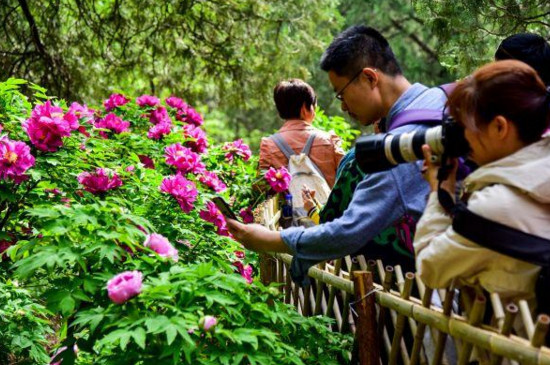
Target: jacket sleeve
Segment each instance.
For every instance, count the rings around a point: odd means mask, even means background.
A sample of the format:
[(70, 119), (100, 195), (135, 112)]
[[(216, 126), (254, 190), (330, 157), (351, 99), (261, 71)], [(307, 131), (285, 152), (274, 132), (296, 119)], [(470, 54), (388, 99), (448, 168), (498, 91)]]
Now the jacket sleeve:
[(310, 267), (324, 260), (340, 258), (355, 253), (370, 240), (404, 214), (405, 209), (396, 178), (396, 169), (368, 175), (361, 181), (354, 192), (352, 201), (341, 217), (329, 222), (305, 229), (301, 227), (294, 227), (281, 231), (281, 236), (284, 242), (290, 247), (294, 254), (291, 270), (292, 277), (296, 281), (303, 284), (307, 283), (307, 272)]

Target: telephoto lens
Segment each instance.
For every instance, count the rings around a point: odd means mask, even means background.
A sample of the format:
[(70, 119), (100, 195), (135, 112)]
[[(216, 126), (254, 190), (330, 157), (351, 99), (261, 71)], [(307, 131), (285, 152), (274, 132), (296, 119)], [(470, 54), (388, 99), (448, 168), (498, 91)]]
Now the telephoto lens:
[(400, 134), (377, 134), (365, 136), (361, 136), (357, 141), (356, 146), (356, 158), (359, 166), (364, 173), (368, 173), (382, 171), (392, 168), (401, 163), (411, 162), (423, 159), (422, 146), (425, 144), (429, 145), (434, 156), (441, 156), (444, 152), (450, 157), (458, 157), (466, 155), (469, 151), (469, 146), (464, 137), (464, 131), (462, 127), (450, 119), (447, 119), (442, 125), (427, 129), (413, 131)]

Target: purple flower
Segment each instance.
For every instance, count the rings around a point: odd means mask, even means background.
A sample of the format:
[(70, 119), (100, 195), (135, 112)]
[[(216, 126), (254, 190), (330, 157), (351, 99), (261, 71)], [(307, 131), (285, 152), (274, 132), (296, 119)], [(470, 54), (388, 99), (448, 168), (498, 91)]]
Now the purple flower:
[(225, 144), (222, 148), (223, 150), (228, 151), (225, 156), (231, 163), (236, 155), (240, 157), (245, 161), (248, 161), (252, 154), (250, 147), (244, 143), (243, 143), (242, 139), (238, 139), (233, 142)]
[(207, 210), (202, 210), (199, 212), (199, 216), (206, 221), (214, 224), (217, 228), (217, 234), (222, 236), (226, 236), (231, 237), (231, 235), (227, 228), (226, 222), (225, 218), (213, 202), (208, 202), (206, 205)]
[(169, 106), (176, 109), (185, 109), (188, 107), (186, 103), (181, 99), (177, 97), (173, 96), (166, 98), (165, 103)]
[(249, 265), (244, 266), (241, 261), (235, 261), (237, 262), (233, 262), (233, 266), (235, 266), (240, 274), (246, 281), (250, 285), (253, 281), (252, 275), (253, 271), (252, 267)]
[(145, 107), (150, 106), (148, 107), (153, 107), (159, 104), (160, 104), (160, 100), (157, 97), (149, 95), (142, 95), (136, 99), (136, 103), (141, 107)]
[(23, 176), (25, 172), (35, 164), (35, 158), (30, 153), (30, 147), (23, 142), (10, 140), (7, 136), (0, 137), (0, 178), (5, 180), (8, 179), (17, 180)]
[(188, 108), (178, 110), (176, 117), (180, 121), (198, 126), (202, 125), (203, 124), (203, 120), (201, 116), (196, 110), (191, 107), (186, 107)]
[(244, 223), (249, 224), (247, 223), (252, 223), (254, 222), (254, 218), (252, 210), (249, 206), (248, 208), (244, 208), (240, 210), (239, 214), (243, 220)]
[(98, 128), (108, 129), (115, 133), (119, 134), (128, 130), (130, 125), (129, 121), (124, 121), (114, 113), (108, 113), (103, 119), (99, 119), (95, 124), (95, 127)]
[(143, 245), (153, 250), (162, 257), (171, 257), (174, 261), (178, 261), (178, 250), (174, 248), (172, 244), (168, 240), (167, 238), (159, 234), (154, 233), (147, 235), (146, 239)]
[(167, 135), (171, 133), (171, 128), (172, 126), (170, 121), (166, 122), (162, 122), (152, 126), (149, 130), (147, 136), (151, 139), (160, 139), (165, 135)]
[(172, 122), (166, 108), (159, 106), (154, 110), (150, 113), (149, 118), (150, 122), (154, 124), (165, 123), (171, 123)]
[(126, 271), (117, 275), (107, 282), (108, 297), (116, 304), (123, 304), (129, 299), (139, 294), (142, 289), (142, 273), (138, 271)]
[(139, 154), (138, 157), (140, 161), (144, 166), (145, 168), (154, 169), (155, 169), (154, 161), (148, 156)]
[(287, 191), (291, 180), (291, 176), (287, 169), (284, 166), (277, 170), (271, 167), (264, 175), (264, 177), (275, 192), (282, 192)]
[(184, 142), (185, 146), (189, 147), (193, 151), (197, 153), (203, 153), (207, 151), (208, 143), (205, 132), (199, 127), (189, 124), (188, 124), (183, 127), (184, 137), (186, 138), (186, 142)]
[(82, 105), (77, 102), (73, 102), (70, 106), (68, 110), (68, 113), (72, 113), (73, 114), (79, 119), (88, 118), (92, 118), (94, 114), (94, 110), (88, 108), (85, 104), (83, 105)]
[(184, 147), (179, 143), (178, 143), (165, 147), (165, 153), (166, 163), (169, 165), (175, 166), (179, 172), (184, 173), (201, 173), (205, 171), (205, 165), (200, 161), (200, 156), (192, 151), (188, 148)]
[(199, 322), (199, 328), (202, 329), (207, 332), (212, 331), (214, 331), (216, 324), (217, 326), (217, 321), (216, 317), (208, 315), (207, 315), (203, 317), (202, 317)]
[(199, 181), (212, 189), (216, 192), (221, 192), (226, 191), (227, 187), (219, 178), (214, 172), (213, 172), (206, 171), (199, 175)]
[(196, 187), (194, 183), (186, 179), (179, 173), (177, 175), (164, 178), (160, 186), (160, 190), (171, 195), (176, 199), (179, 204), (181, 208), (185, 213), (189, 213), (193, 208), (193, 204), (197, 197), (198, 193)]
[(97, 168), (94, 173), (87, 172), (83, 172), (79, 174), (77, 178), (79, 183), (84, 186), (85, 190), (93, 194), (99, 194), (119, 187), (122, 185), (122, 181), (119, 176), (115, 173), (111, 171), (101, 168)]
[(79, 126), (78, 119), (75, 114), (68, 112), (65, 115), (60, 107), (52, 106), (50, 100), (42, 105), (37, 105), (33, 110), (30, 118), (23, 123), (23, 129), (27, 132), (32, 144), (36, 146), (39, 150), (53, 152), (63, 145), (62, 137), (69, 137), (72, 131), (78, 129)]
[(127, 104), (130, 100), (123, 95), (121, 94), (112, 94), (108, 99), (104, 101), (104, 106), (107, 112), (108, 112), (120, 106)]

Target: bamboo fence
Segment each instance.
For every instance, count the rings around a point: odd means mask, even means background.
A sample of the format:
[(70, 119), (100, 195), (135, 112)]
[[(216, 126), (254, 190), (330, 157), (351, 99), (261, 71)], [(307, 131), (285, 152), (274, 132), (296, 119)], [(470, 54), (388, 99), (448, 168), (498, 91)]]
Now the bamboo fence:
[[(260, 259), (261, 280), (264, 284), (279, 283), (283, 289), (285, 302), (294, 306), (303, 316), (320, 315), (329, 316), (335, 320), (333, 331), (354, 333), (356, 341), (351, 364), (402, 364), (406, 365), (427, 364), (517, 364), (550, 365), (550, 348), (543, 346), (550, 326), (550, 317), (543, 314), (534, 319), (527, 302), (504, 303), (497, 294), (487, 295), (480, 291), (450, 288), (443, 290), (433, 290), (426, 287), (414, 273), (403, 273), (400, 266), (386, 266), (379, 260), (370, 260), (364, 256), (348, 257), (323, 263), (311, 268), (308, 273), (312, 284), (301, 288), (291, 281), (289, 272), (292, 256), (285, 254), (261, 254)], [(256, 215), (256, 220), (272, 230), (277, 230), (280, 213), (277, 199), (273, 198), (263, 203)]]

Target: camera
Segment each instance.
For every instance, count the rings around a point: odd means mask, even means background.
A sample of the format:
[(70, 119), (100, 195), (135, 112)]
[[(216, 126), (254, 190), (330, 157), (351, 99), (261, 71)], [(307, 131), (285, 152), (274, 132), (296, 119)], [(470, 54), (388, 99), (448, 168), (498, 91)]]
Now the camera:
[(458, 157), (465, 156), (470, 150), (469, 145), (464, 136), (464, 128), (449, 117), (443, 121), (442, 125), (422, 130), (418, 130), (401, 134), (377, 134), (360, 137), (357, 141), (356, 146), (356, 159), (361, 170), (365, 173), (369, 173), (387, 170), (401, 163), (410, 162), (423, 159), (422, 147), (425, 143), (430, 146), (433, 155), (440, 157), (444, 154), (448, 157)]

